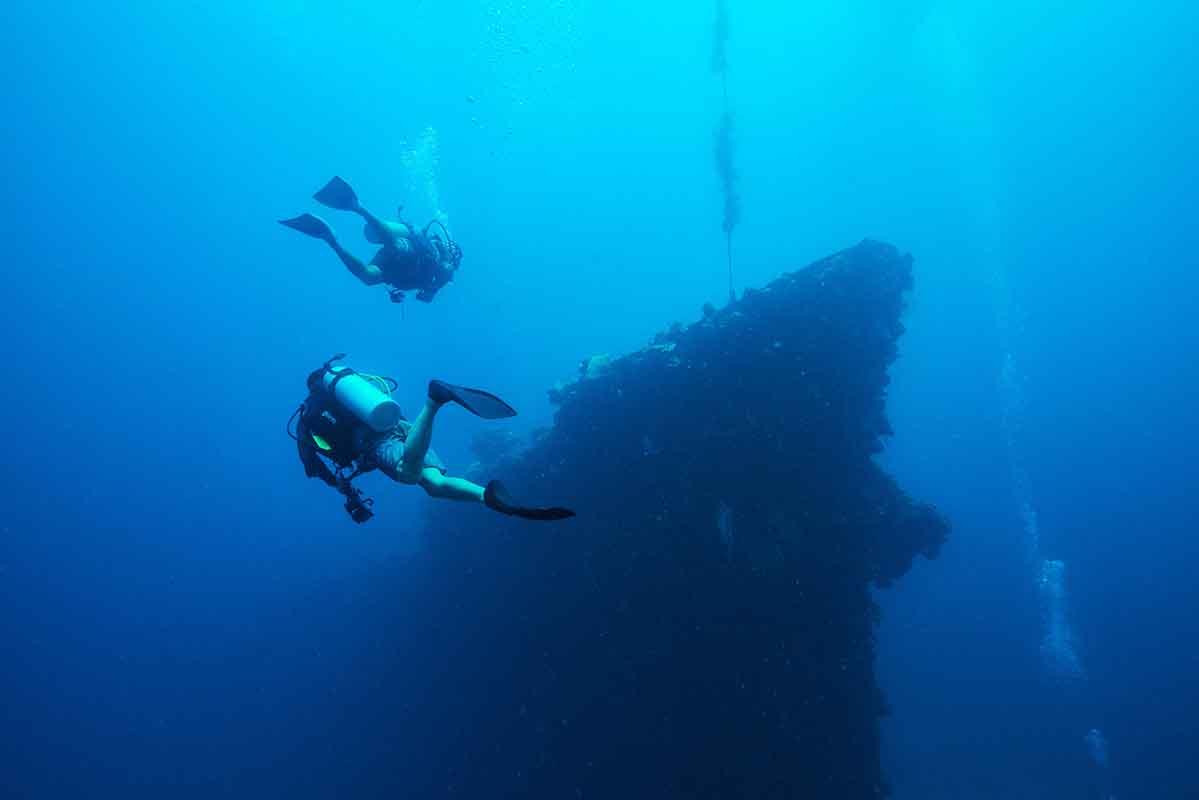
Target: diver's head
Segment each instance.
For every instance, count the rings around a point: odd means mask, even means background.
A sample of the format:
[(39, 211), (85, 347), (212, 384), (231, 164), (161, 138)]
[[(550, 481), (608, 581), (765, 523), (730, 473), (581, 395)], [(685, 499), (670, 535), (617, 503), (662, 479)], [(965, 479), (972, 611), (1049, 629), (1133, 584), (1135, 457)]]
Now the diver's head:
[(454, 272), (458, 267), (462, 259), (462, 252), (460, 247), (452, 240), (436, 233), (426, 234), (427, 240), (436, 255), (439, 266), (447, 272)]
[(443, 261), (447, 270), (453, 272), (459, 268), (463, 255), (461, 247), (455, 242), (451, 240), (447, 240), (441, 244), (443, 252)]

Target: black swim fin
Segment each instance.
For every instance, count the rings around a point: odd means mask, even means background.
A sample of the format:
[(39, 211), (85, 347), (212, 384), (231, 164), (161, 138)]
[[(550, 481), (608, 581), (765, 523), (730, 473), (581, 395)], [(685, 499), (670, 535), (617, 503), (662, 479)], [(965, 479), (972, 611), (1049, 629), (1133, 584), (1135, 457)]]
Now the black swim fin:
[(494, 480), (488, 483), (484, 492), (484, 502), (489, 508), (503, 514), (536, 521), (554, 521), (566, 519), (576, 516), (574, 511), (559, 507), (524, 507), (514, 504), (511, 500), (504, 485)]
[(338, 176), (335, 176), (323, 187), (313, 195), (314, 199), (325, 206), (339, 210), (355, 212), (360, 210), (359, 201), (354, 191), (347, 182)]
[(335, 241), (334, 233), (329, 225), (322, 218), (306, 213), (295, 218), (284, 220), (279, 220), (280, 224), (298, 231), (314, 238), (320, 239), (331, 244)]
[(456, 403), (475, 415), (485, 419), (497, 419), (516, 416), (517, 411), (499, 397), (481, 390), (452, 385), (438, 380), (431, 380), (428, 387), (428, 397), (438, 403)]

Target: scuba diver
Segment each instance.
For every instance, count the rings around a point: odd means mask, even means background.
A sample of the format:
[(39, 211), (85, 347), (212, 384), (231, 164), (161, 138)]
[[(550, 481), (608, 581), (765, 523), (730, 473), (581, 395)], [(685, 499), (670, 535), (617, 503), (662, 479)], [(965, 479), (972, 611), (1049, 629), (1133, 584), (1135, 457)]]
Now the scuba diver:
[[(341, 245), (328, 223), (319, 217), (306, 213), (292, 219), (280, 220), (280, 224), (326, 242), (352, 274), (368, 286), (387, 283), (392, 302), (402, 302), (407, 290), (417, 290), (416, 299), (431, 303), (439, 290), (453, 279), (462, 259), (462, 251), (440, 220), (432, 220), (422, 231), (402, 220), (402, 206), (398, 211), (396, 221), (382, 220), (361, 206), (353, 189), (342, 178), (335, 176), (312, 197), (327, 207), (359, 214), (365, 221), (364, 235), (367, 241), (381, 246), (370, 262), (365, 264)], [(430, 230), (436, 226), (440, 228), (440, 232)]]
[[(441, 406), (454, 402), (482, 419), (494, 419), (515, 416), (516, 410), (491, 393), (434, 380), (429, 383), (426, 404), (413, 422), (406, 421), (391, 394), (397, 386), (395, 380), (367, 374), (333, 364), (346, 356), (339, 354), (311, 373), (307, 380), (309, 395), (288, 421), (288, 433), (297, 441), (299, 456), (308, 477), (321, 479), (346, 497), (345, 508), (355, 522), (362, 523), (373, 517), (373, 502), (350, 484), (357, 475), (378, 469), (396, 482), (421, 486), (431, 497), (481, 503), (500, 513), (532, 520), (559, 520), (575, 516), (569, 509), (554, 507), (524, 507), (513, 502), (502, 484), (493, 480), (483, 487), (462, 478), (448, 476), (445, 464), (430, 447), (434, 419)], [(294, 434), (290, 427), (298, 419)]]

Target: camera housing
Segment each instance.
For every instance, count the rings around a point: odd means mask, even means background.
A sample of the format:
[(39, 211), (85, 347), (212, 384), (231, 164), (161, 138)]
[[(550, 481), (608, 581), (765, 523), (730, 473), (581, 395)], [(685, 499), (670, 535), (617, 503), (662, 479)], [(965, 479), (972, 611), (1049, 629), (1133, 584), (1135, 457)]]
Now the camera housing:
[(372, 498), (363, 498), (360, 490), (354, 488), (347, 483), (343, 490), (346, 496), (345, 509), (355, 523), (361, 524), (367, 522), (375, 515), (371, 508), (374, 502)]

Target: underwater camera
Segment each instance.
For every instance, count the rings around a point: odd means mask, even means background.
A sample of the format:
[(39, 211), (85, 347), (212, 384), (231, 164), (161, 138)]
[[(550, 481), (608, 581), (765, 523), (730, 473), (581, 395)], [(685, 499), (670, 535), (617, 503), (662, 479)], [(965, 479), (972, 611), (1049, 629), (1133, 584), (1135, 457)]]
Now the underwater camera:
[(363, 498), (361, 490), (354, 488), (348, 482), (341, 488), (347, 500), (343, 506), (353, 521), (360, 524), (366, 522), (375, 515), (371, 507), (374, 501), (370, 498)]

